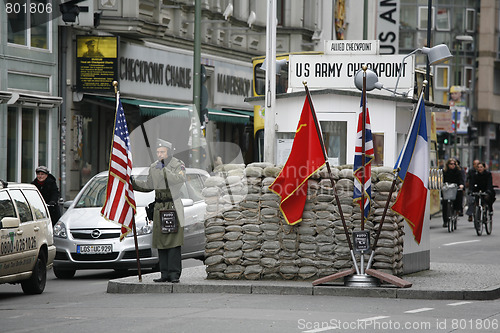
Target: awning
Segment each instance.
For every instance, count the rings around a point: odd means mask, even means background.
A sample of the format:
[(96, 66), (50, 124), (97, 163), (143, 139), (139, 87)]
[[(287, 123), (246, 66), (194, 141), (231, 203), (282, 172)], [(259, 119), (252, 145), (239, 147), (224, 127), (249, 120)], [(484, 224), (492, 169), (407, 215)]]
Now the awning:
[(7, 103), (11, 98), (13, 93), (5, 91), (0, 91), (0, 104), (3, 103)]
[[(126, 109), (126, 105), (132, 105), (138, 107), (140, 110), (141, 116), (149, 116), (153, 117), (156, 116), (165, 115), (169, 117), (186, 118), (190, 118), (190, 110), (192, 110), (192, 106), (188, 105), (173, 104), (167, 103), (155, 102), (136, 99), (120, 98), (122, 104)], [(87, 98), (101, 100), (116, 103), (115, 98), (106, 96), (86, 95)]]
[(253, 111), (240, 110), (232, 109), (224, 109), (220, 110), (214, 109), (208, 109), (208, 119), (217, 122), (223, 122), (239, 124), (244, 124), (244, 125), (248, 124), (252, 121), (253, 115)]

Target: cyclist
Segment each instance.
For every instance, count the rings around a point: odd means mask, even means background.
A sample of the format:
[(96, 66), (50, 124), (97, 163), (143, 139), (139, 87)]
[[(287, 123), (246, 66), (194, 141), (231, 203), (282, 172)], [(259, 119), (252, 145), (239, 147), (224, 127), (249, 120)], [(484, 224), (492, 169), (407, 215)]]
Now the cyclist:
[(471, 192), (478, 192), (479, 190), (487, 194), (486, 200), (488, 204), (490, 211), (491, 215), (493, 211), (492, 203), (496, 200), (495, 193), (492, 182), (492, 177), (491, 172), (488, 171), (484, 162), (480, 162), (477, 166), (477, 172), (471, 180), (469, 184)]
[[(443, 175), (443, 183), (452, 183), (457, 184), (458, 189), (463, 190), (464, 186), (463, 176), (460, 167), (457, 162), (455, 158), (449, 158), (444, 166)], [(459, 212), (462, 210), (463, 192), (461, 191), (457, 191), (457, 195), (454, 201), (453, 206), (455, 211)], [(446, 201), (442, 199), (442, 209), (443, 223), (443, 227), (447, 227), (448, 219), (448, 215)]]
[(468, 221), (471, 222), (473, 221), (474, 207), (474, 198), (472, 195), (472, 189), (473, 187), (471, 185), (473, 181), (473, 179), (477, 173), (477, 165), (481, 162), (477, 159), (473, 161), (473, 166), (469, 169), (467, 173), (466, 186), (469, 190), (468, 192), (469, 192), (467, 200), (467, 204), (468, 208), (466, 213), (468, 216)]

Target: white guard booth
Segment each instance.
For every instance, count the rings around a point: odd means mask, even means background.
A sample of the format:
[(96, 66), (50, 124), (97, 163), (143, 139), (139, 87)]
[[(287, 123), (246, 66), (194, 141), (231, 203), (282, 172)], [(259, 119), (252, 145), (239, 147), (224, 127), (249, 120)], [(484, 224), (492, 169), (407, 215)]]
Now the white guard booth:
[[(330, 164), (333, 167), (338, 165), (353, 164), (357, 126), (357, 114), (360, 110), (361, 92), (353, 90), (321, 89), (310, 89), (312, 100), (323, 134)], [(367, 92), (367, 106), (371, 122), (371, 128), (374, 139), (375, 157), (373, 166), (380, 166), (393, 167), (404, 144), (411, 122), (414, 109), (417, 103), (417, 99), (389, 96), (375, 92)], [(269, 145), (275, 145), (275, 165), (283, 165), (288, 157), (302, 109), (306, 98), (305, 91), (298, 91), (290, 93), (277, 95), (275, 104), (272, 110), (275, 114), (275, 142), (265, 142), (265, 148)], [(405, 228), (403, 260), (404, 266), (404, 274), (429, 269), (430, 265), (430, 214), (426, 214), (426, 218), (420, 245), (415, 242), (410, 228), (406, 223)], [(430, 103), (426, 103), (426, 108), (428, 135), (431, 135), (431, 112), (444, 112), (449, 106)], [(246, 98), (247, 102), (257, 105), (263, 105), (263, 97)], [(429, 200), (427, 200), (427, 212), (429, 211)], [(429, 136), (428, 143), (432, 144)]]

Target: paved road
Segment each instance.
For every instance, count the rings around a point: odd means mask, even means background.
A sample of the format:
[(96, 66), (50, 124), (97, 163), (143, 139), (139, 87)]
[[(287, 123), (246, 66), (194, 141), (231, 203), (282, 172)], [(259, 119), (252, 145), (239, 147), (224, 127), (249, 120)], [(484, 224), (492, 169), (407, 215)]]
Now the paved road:
[[(73, 280), (58, 280), (50, 271), (46, 289), (42, 295), (26, 296), (22, 293), (20, 286), (0, 285), (0, 332), (69, 332), (73, 333), (106, 332), (257, 332), (386, 332), (390, 331), (427, 332), (500, 332), (500, 300), (488, 301), (463, 301), (399, 299), (290, 295), (186, 294), (107, 294), (108, 280), (127, 276), (111, 271), (79, 271)], [(495, 217), (495, 223), (492, 235), (477, 237), (471, 223), (462, 218), (456, 232), (450, 233), (441, 227), (441, 220), (432, 220), (431, 235), (431, 261), (442, 263), (500, 264), (498, 259), (500, 239), (500, 212)], [(199, 260), (184, 261), (184, 267), (199, 265)]]

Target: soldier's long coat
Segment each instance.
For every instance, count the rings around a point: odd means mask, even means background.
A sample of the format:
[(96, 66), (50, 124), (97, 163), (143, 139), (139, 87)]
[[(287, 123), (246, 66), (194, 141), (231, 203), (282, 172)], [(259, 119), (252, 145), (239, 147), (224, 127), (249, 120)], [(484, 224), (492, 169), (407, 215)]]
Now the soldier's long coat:
[[(152, 247), (159, 249), (167, 249), (183, 245), (184, 235), (184, 211), (181, 199), (181, 188), (185, 181), (185, 167), (183, 162), (173, 157), (169, 157), (163, 162), (157, 161), (150, 165), (147, 180), (143, 181), (137, 179), (133, 179), (133, 189), (144, 192), (155, 190), (155, 199), (156, 201), (154, 209), (153, 226), (153, 234)], [(177, 213), (179, 226), (178, 232), (165, 234), (161, 232), (160, 217), (160, 210), (175, 208)]]

